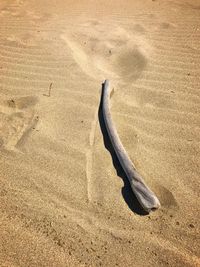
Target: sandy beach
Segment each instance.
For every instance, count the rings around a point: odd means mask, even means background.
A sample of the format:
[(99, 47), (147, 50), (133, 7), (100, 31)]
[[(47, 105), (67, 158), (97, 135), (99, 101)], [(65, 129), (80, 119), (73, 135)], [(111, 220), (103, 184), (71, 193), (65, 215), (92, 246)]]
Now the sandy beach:
[[(200, 266), (200, 211), (199, 202), (200, 188), (199, 184), (200, 172), (200, 1), (188, 0), (147, 0), (141, 1), (115, 0), (75, 0), (0, 0), (0, 267), (19, 267), (114, 266)], [(161, 205), (160, 209), (147, 215), (142, 212), (109, 142), (102, 116), (100, 104), (102, 82), (108, 78), (114, 91), (111, 101), (111, 113), (121, 140), (135, 166), (146, 182), (159, 198)]]

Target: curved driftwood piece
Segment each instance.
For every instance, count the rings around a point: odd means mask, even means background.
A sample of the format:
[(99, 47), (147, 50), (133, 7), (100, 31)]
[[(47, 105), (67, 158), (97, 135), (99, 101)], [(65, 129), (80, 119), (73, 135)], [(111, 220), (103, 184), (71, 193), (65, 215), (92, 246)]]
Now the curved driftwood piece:
[(109, 81), (105, 80), (103, 87), (103, 91), (102, 106), (103, 116), (108, 134), (119, 161), (126, 174), (129, 181), (132, 189), (140, 204), (145, 211), (149, 213), (149, 212), (159, 208), (160, 207), (160, 203), (158, 199), (155, 195), (146, 184), (133, 165), (133, 164), (122, 144), (119, 137), (116, 129), (111, 117), (110, 108), (110, 94)]

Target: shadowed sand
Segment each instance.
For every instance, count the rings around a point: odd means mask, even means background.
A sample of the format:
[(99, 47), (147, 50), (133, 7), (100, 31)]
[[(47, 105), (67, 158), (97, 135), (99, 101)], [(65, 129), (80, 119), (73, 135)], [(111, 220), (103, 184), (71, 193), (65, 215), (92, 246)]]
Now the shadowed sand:
[[(199, 194), (200, 136), (200, 89), (200, 48), (199, 1), (180, 0), (110, 1), (13, 0), (0, 2), (0, 163), (0, 266), (200, 266), (199, 253), (200, 249), (198, 240), (200, 213), (198, 201)], [(105, 79), (109, 79), (115, 92), (111, 100), (112, 115), (121, 140), (136, 168), (161, 202), (161, 209), (149, 215), (142, 214), (125, 175), (120, 167), (107, 138), (100, 108), (101, 84)]]

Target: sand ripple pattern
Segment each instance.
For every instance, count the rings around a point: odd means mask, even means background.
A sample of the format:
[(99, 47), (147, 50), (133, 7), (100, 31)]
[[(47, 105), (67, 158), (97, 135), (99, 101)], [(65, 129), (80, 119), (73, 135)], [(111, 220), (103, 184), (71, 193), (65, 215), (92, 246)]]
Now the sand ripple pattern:
[[(193, 1), (102, 1), (93, 1), (1, 0), (0, 8), (0, 171), (0, 266), (182, 266), (199, 266), (199, 211), (200, 122), (199, 109), (200, 105), (199, 76), (200, 51), (199, 34), (199, 5)], [(111, 100), (113, 117), (122, 142), (134, 163), (147, 183), (158, 196), (162, 205), (161, 210), (149, 216), (139, 216), (134, 205), (135, 201), (120, 170), (114, 168), (116, 164), (104, 139), (98, 110), (102, 81), (109, 77), (115, 90)], [(47, 91), (52, 83), (51, 96)]]

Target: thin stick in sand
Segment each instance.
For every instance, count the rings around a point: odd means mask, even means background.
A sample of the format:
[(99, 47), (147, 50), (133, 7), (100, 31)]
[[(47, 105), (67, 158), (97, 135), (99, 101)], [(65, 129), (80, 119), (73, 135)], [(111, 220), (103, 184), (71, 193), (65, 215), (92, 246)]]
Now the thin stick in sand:
[(132, 189), (140, 204), (143, 209), (148, 213), (157, 209), (160, 207), (160, 202), (156, 196), (145, 183), (143, 179), (140, 175), (136, 170), (133, 164), (121, 142), (114, 124), (111, 117), (110, 108), (110, 96), (111, 92), (109, 86), (109, 81), (105, 80), (103, 87), (103, 95), (102, 106), (103, 116), (109, 137), (119, 161), (123, 169), (124, 170), (129, 181)]
[(43, 94), (43, 96), (45, 96), (50, 97), (51, 95), (51, 91), (53, 83), (50, 83), (49, 87), (48, 94)]

